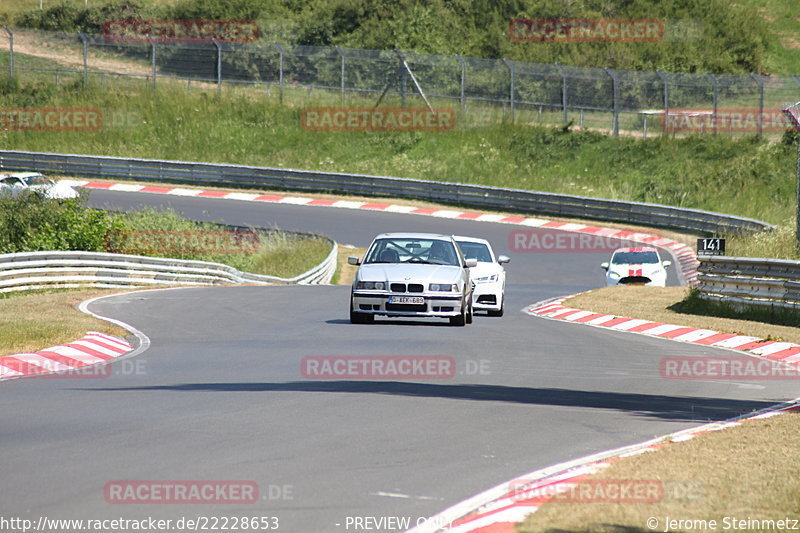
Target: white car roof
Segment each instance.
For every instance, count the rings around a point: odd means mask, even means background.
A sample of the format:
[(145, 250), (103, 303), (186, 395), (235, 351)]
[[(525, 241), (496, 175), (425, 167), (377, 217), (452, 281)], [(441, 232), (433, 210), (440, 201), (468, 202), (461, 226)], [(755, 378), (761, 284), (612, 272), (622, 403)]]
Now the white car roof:
[(491, 246), (488, 240), (474, 237), (460, 236), (454, 236), (454, 239), (458, 241), (472, 242), (477, 243), (485, 244), (491, 248)]
[(448, 235), (425, 233), (384, 233), (376, 236), (375, 240), (383, 238), (391, 238), (414, 239), (430, 239), (451, 241), (454, 237)]
[(13, 173), (9, 174), (9, 177), (24, 178), (43, 176), (41, 173), (37, 172), (16, 172), (18, 173)]

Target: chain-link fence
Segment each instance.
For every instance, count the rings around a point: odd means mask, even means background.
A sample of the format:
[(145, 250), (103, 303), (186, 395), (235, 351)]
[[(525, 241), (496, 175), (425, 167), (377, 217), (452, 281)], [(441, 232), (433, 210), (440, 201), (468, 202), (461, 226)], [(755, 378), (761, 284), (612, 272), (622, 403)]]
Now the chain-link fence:
[(156, 42), (115, 42), (106, 36), (3, 28), (0, 32), (0, 76), (65, 83), (143, 83), (155, 90), (160, 83), (185, 83), (187, 88), (200, 87), (221, 91), (247, 85), (265, 90), (267, 98), (330, 105), (374, 105), (385, 91), (387, 100), (403, 106), (422, 104), (416, 82), (431, 102), (461, 109), (460, 125), (505, 120), (520, 123), (575, 123), (578, 127), (645, 136), (655, 133), (681, 134), (780, 135), (789, 127), (780, 107), (784, 102), (800, 100), (800, 80), (797, 76), (723, 75), (614, 70), (447, 55), (422, 54), (413, 52), (290, 45), (260, 41), (245, 43), (217, 42), (174, 43)]

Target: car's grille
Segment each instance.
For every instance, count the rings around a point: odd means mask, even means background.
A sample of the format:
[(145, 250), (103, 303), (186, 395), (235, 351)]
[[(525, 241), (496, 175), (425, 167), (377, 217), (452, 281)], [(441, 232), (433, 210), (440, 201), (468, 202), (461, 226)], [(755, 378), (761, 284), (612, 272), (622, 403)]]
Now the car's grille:
[(390, 288), (392, 292), (406, 292), (406, 285), (403, 283), (390, 283)]
[(423, 312), (427, 312), (427, 304), (396, 304), (386, 303), (386, 311), (400, 311)]
[(424, 291), (424, 288), (422, 284), (409, 284), (408, 287), (408, 292), (416, 293), (420, 293)]
[(619, 284), (645, 284), (651, 282), (650, 278), (642, 276), (631, 276), (620, 279)]

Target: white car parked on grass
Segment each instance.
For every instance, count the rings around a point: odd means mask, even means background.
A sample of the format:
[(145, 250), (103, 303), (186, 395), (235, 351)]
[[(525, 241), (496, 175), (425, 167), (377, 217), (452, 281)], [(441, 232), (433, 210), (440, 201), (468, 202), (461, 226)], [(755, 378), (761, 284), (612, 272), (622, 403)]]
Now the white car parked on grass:
[(656, 247), (630, 247), (628, 248), (621, 248), (614, 251), (610, 262), (601, 263), (601, 267), (606, 271), (606, 285), (611, 286), (629, 284), (634, 284), (666, 287), (667, 273), (666, 268), (672, 264), (669, 260), (661, 260)]
[(465, 259), (453, 236), (419, 233), (388, 233), (378, 235), (367, 250), (363, 263), (356, 257), (348, 257), (348, 264), (359, 265), (352, 287), (350, 302), (350, 320), (354, 323), (371, 323), (376, 315), (395, 317), (447, 317), (451, 325), (462, 326), (472, 322), (472, 282), (469, 269), (478, 265), (474, 259)]
[(454, 236), (466, 259), (476, 259), (478, 265), (471, 268), (471, 276), (475, 285), (473, 293), (473, 309), (478, 310), (486, 310), (489, 316), (503, 316), (504, 310), (504, 293), (506, 278), (506, 274), (502, 265), (509, 262), (510, 258), (504, 255), (496, 256), (488, 240), (472, 237)]
[(57, 182), (37, 172), (19, 172), (6, 175), (0, 174), (0, 194), (8, 194), (15, 196), (26, 189), (51, 199), (66, 199), (78, 197), (79, 193), (67, 183)]

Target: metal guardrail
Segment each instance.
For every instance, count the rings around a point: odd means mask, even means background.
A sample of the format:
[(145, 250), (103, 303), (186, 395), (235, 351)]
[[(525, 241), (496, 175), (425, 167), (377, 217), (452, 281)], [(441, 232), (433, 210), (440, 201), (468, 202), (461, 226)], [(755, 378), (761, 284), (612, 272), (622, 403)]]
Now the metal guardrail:
[(777, 307), (800, 310), (800, 261), (776, 259), (729, 257), (701, 257), (700, 262), (698, 279), (700, 283), (700, 297), (707, 300), (722, 301), (739, 306), (752, 306), (772, 308)]
[(468, 207), (512, 211), (526, 214), (558, 216), (631, 223), (708, 234), (717, 234), (771, 230), (774, 226), (758, 220), (706, 211), (653, 204), (467, 184), (367, 175), (320, 172), (227, 164), (141, 159), (4, 150), (0, 152), (0, 170), (33, 170), (47, 173), (103, 179), (138, 180), (197, 185), (288, 190), (327, 193), (342, 193), (371, 197), (399, 197)]
[(324, 261), (308, 271), (293, 278), (283, 278), (242, 272), (230, 266), (217, 263), (120, 254), (74, 251), (53, 251), (16, 253), (0, 255), (0, 293), (43, 288), (89, 286), (117, 288), (127, 288), (151, 285), (285, 284), (323, 284), (329, 282), (337, 266), (337, 244), (331, 240), (332, 249)]

